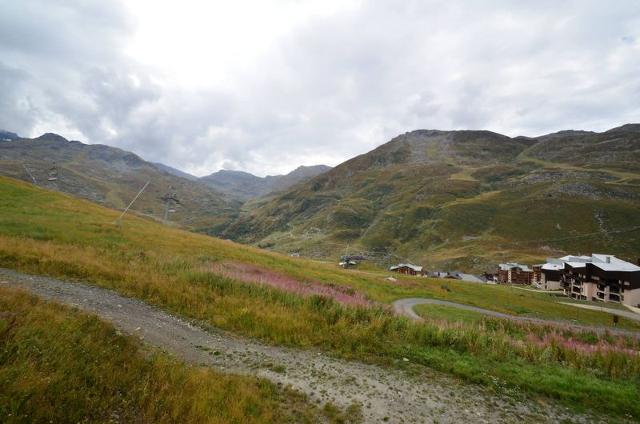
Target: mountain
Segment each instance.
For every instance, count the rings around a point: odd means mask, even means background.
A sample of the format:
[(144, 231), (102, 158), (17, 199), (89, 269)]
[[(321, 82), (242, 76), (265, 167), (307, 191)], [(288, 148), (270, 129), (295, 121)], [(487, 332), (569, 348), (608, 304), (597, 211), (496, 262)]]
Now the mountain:
[(104, 145), (90, 145), (75, 141), (69, 141), (59, 135), (48, 133), (34, 139), (20, 138), (0, 142), (0, 174), (32, 182), (42, 187), (64, 192), (115, 208), (124, 209), (146, 182), (151, 183), (133, 206), (132, 211), (162, 219), (166, 216), (169, 220), (199, 231), (215, 232), (236, 215), (239, 203), (201, 183), (177, 176), (165, 166), (151, 163), (130, 152)]
[(166, 172), (172, 175), (187, 179), (188, 180), (193, 181), (197, 181), (198, 177), (195, 176), (180, 170), (164, 164), (156, 162), (152, 163), (154, 165), (162, 171)]
[(473, 270), (487, 269), (504, 260), (538, 261), (548, 256), (566, 252), (576, 253), (609, 252), (636, 261), (640, 247), (640, 124), (629, 124), (603, 133), (568, 131), (536, 137), (511, 137), (487, 131), (453, 131), (419, 130), (403, 134), (370, 152), (351, 159), (329, 171), (265, 200), (248, 204), (243, 212), (223, 233), (225, 237), (281, 251), (297, 251), (308, 256), (333, 257), (347, 249), (390, 261), (396, 256), (432, 267)]
[(274, 176), (258, 177), (246, 172), (241, 171), (221, 170), (200, 179), (200, 181), (217, 190), (224, 193), (233, 198), (245, 201), (263, 196), (267, 194), (284, 190), (294, 185), (321, 174), (331, 169), (330, 167), (323, 165), (317, 165), (315, 166), (301, 166), (286, 175), (278, 175)]
[(10, 141), (15, 140), (19, 138), (19, 136), (15, 133), (3, 130), (0, 129), (0, 142), (6, 141)]

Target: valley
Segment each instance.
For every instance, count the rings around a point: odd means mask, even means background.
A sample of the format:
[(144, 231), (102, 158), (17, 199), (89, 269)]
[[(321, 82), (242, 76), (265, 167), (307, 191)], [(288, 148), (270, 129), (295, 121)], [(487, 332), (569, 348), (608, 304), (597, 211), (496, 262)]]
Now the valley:
[[(300, 167), (287, 175), (262, 178), (238, 171), (219, 171), (201, 179), (161, 164), (151, 164), (131, 153), (105, 146), (84, 145), (49, 133), (33, 140), (12, 136), (0, 143), (0, 174), (30, 181), (32, 176), (44, 187), (65, 192), (111, 207), (123, 209), (147, 180), (152, 183), (131, 211), (200, 232), (288, 254), (333, 261), (341, 254), (361, 254), (379, 268), (403, 261), (420, 263), (429, 268), (481, 273), (492, 270), (498, 262), (511, 261), (534, 263), (549, 257), (572, 253), (606, 251), (634, 261), (639, 245), (640, 172), (638, 168), (640, 135), (638, 124), (630, 124), (601, 133), (571, 130), (538, 137), (509, 137), (487, 131), (448, 131), (420, 130), (403, 134), (374, 150), (347, 161), (333, 169), (325, 166)], [(57, 178), (49, 182), (48, 173), (55, 166)]]
[(467, 1), (276, 1), (20, 0), (0, 4), (0, 424), (557, 424), (640, 424), (640, 18), (639, 1), (493, 2)]

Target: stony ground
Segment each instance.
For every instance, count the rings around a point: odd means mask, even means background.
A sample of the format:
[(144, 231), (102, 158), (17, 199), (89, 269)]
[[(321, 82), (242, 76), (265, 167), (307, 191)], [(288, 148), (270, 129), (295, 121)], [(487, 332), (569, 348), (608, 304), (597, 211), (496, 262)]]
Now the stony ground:
[(330, 402), (344, 408), (354, 404), (359, 405), (365, 422), (417, 423), (436, 422), (440, 423), (551, 422), (595, 422), (594, 417), (575, 415), (555, 403), (517, 399), (504, 395), (498, 395), (487, 390), (406, 362), (399, 358), (400, 367), (387, 368), (333, 358), (317, 351), (301, 350), (270, 346), (233, 335), (223, 331), (198, 325), (168, 314), (137, 300), (123, 297), (111, 291), (87, 285), (38, 276), (31, 276), (0, 268), (0, 283), (23, 288), (44, 298), (77, 307), (111, 322), (119, 330), (136, 336), (147, 343), (170, 353), (190, 363), (205, 365), (232, 373), (248, 374), (266, 378), (280, 385), (289, 386), (307, 394), (312, 401), (319, 403)]

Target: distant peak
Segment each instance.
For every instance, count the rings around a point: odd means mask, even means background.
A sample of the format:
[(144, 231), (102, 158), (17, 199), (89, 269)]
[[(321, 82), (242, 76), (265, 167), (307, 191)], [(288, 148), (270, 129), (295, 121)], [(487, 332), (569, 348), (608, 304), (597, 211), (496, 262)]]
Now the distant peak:
[(331, 167), (323, 164), (320, 164), (316, 165), (301, 165), (291, 172), (292, 173), (297, 171), (312, 170), (327, 170), (331, 169)]
[(248, 172), (244, 171), (234, 170), (229, 170), (223, 169), (214, 173), (214, 174), (218, 174), (237, 175), (249, 175), (254, 176), (254, 175)]
[(605, 132), (640, 132), (640, 123), (630, 123), (614, 128), (613, 128)]
[(15, 133), (0, 129), (0, 141), (12, 141), (21, 138)]
[(36, 138), (36, 140), (44, 141), (63, 142), (68, 142), (68, 140), (61, 136), (57, 134), (53, 133), (46, 133)]
[(563, 130), (551, 133), (536, 137), (538, 139), (548, 139), (565, 137), (576, 136), (583, 136), (585, 135), (596, 134), (592, 131), (580, 130)]
[(253, 179), (262, 179), (250, 173), (244, 171), (230, 170), (221, 169), (213, 173), (208, 175), (200, 178), (207, 180), (218, 179), (224, 179), (226, 180), (232, 178)]

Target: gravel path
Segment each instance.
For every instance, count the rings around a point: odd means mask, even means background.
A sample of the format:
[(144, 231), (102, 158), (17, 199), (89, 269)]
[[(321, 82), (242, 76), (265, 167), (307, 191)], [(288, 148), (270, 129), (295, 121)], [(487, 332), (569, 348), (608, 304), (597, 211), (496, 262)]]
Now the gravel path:
[[(598, 333), (603, 333), (607, 332), (611, 333), (640, 338), (640, 332), (609, 327), (574, 324), (567, 321), (555, 320), (550, 320), (528, 317), (516, 316), (473, 306), (443, 300), (423, 298), (406, 298), (397, 300), (393, 303), (393, 307), (396, 314), (405, 316), (415, 321), (425, 321), (413, 310), (414, 306), (423, 304), (440, 305), (471, 311), (493, 317), (515, 321), (524, 322), (529, 322), (544, 325), (557, 325), (574, 329), (580, 331), (592, 331)], [(565, 304), (612, 313), (630, 318), (628, 315), (636, 315), (631, 312), (602, 308), (586, 305), (579, 305), (568, 303)], [(637, 315), (631, 319), (640, 321)]]
[(211, 328), (203, 328), (134, 299), (123, 297), (114, 292), (88, 285), (38, 276), (31, 276), (0, 268), (0, 284), (25, 289), (43, 298), (74, 306), (108, 320), (119, 330), (136, 336), (148, 343), (191, 363), (209, 366), (226, 372), (254, 375), (268, 379), (280, 385), (287, 385), (307, 394), (312, 401), (322, 403), (330, 401), (341, 407), (357, 404), (361, 405), (365, 422), (418, 423), (433, 422), (446, 423), (471, 422), (475, 423), (516, 422), (593, 422), (593, 417), (571, 414), (566, 409), (551, 402), (522, 401), (492, 393), (485, 389), (398, 359), (411, 372), (331, 358), (320, 352), (270, 346)]

